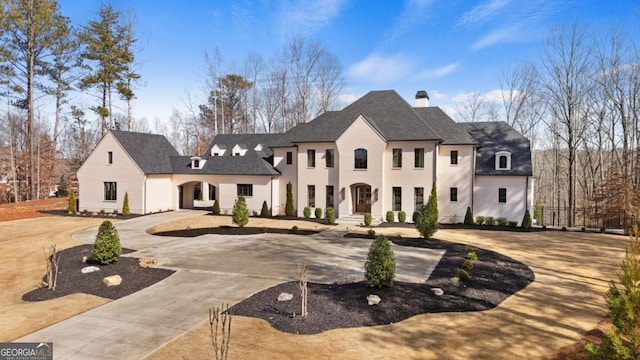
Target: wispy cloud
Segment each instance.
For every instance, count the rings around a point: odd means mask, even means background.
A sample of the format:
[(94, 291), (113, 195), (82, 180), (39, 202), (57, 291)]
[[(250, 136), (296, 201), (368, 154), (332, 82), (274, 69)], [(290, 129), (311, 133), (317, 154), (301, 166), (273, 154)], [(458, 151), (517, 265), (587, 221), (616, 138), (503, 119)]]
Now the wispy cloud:
[(479, 25), (491, 20), (510, 4), (511, 0), (490, 0), (478, 5), (477, 5), (467, 12), (462, 15), (458, 22), (459, 26), (472, 26)]
[(281, 7), (280, 21), (283, 27), (290, 29), (293, 33), (305, 35), (309, 35), (314, 33), (331, 23), (340, 13), (346, 0), (304, 0), (302, 1), (295, 1), (285, 2)]
[(416, 63), (416, 60), (404, 54), (397, 54), (388, 56), (384, 56), (379, 54), (372, 54), (361, 61), (351, 66), (347, 71), (348, 76), (359, 79), (365, 79), (369, 82), (384, 83), (390, 83), (403, 77), (412, 71)]
[(440, 78), (450, 74), (456, 71), (459, 67), (459, 63), (452, 63), (438, 68), (430, 69), (421, 72), (416, 76), (421, 79), (431, 79)]
[(509, 41), (514, 40), (518, 38), (521, 32), (521, 26), (516, 24), (508, 26), (502, 27), (487, 34), (475, 42), (472, 46), (473, 50), (478, 50), (500, 43)]
[(435, 1), (433, 0), (408, 0), (401, 14), (400, 14), (395, 21), (385, 40), (381, 44), (380, 49), (383, 50), (393, 43), (409, 31), (415, 26), (422, 23), (427, 19), (429, 14), (427, 10)]

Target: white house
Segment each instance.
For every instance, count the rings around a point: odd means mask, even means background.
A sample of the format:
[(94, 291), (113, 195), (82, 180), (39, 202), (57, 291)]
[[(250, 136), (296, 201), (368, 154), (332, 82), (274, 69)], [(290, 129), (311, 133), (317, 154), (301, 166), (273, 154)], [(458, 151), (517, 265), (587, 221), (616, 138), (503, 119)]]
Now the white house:
[(437, 185), (440, 222), (460, 222), (469, 206), (475, 215), (499, 217), (521, 221), (526, 210), (532, 207), (533, 187), (530, 142), (505, 122), (477, 123), (456, 123), (438, 107), (430, 107), (426, 92), (418, 91), (415, 108), (393, 91), (372, 91), (340, 111), (327, 111), (312, 121), (297, 126), (282, 134), (217, 135), (205, 153), (199, 156), (180, 156), (163, 136), (111, 130), (106, 134), (78, 171), (80, 210), (121, 210), (124, 194), (128, 193), (131, 212), (144, 214), (163, 210), (209, 206), (217, 199), (222, 210), (230, 213), (237, 196), (244, 195), (250, 210), (259, 212), (265, 200), (275, 215), (284, 212), (287, 184), (292, 183), (295, 208), (300, 216), (305, 207), (333, 207), (338, 217), (369, 212), (378, 220), (388, 211), (405, 211), (409, 218), (416, 209), (427, 201), (433, 182)]

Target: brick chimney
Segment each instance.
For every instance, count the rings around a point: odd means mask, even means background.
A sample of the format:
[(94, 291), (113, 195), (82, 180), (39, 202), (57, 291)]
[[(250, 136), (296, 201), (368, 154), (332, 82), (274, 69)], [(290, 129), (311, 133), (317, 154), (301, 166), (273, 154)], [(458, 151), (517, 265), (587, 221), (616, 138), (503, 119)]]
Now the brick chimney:
[(426, 91), (424, 90), (420, 90), (416, 92), (415, 101), (415, 107), (429, 107), (429, 97)]

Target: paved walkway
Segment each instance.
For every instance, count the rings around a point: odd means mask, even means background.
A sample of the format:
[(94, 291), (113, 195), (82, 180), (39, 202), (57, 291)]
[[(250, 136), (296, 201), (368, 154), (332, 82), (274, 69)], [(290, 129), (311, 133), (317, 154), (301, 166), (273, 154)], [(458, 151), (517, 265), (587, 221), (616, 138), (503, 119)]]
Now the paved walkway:
[[(128, 256), (155, 258), (159, 266), (176, 270), (174, 275), (144, 290), (73, 317), (17, 340), (21, 342), (53, 342), (55, 359), (132, 359), (143, 358), (201, 323), (206, 317), (210, 306), (238, 302), (256, 292), (294, 278), (296, 263), (302, 261), (310, 265), (309, 281), (330, 283), (348, 278), (361, 278), (370, 240), (342, 238), (347, 226), (354, 227), (355, 223), (345, 223), (313, 236), (301, 236), (278, 234), (265, 234), (246, 236), (205, 235), (193, 238), (164, 237), (149, 235), (144, 231), (153, 225), (203, 214), (197, 211), (178, 211), (131, 219), (116, 224), (121, 240), (122, 246), (138, 250)], [(423, 282), (444, 253), (436, 250), (394, 247), (397, 264), (397, 281)], [(98, 228), (92, 228), (74, 234), (74, 239), (86, 243), (93, 243)]]

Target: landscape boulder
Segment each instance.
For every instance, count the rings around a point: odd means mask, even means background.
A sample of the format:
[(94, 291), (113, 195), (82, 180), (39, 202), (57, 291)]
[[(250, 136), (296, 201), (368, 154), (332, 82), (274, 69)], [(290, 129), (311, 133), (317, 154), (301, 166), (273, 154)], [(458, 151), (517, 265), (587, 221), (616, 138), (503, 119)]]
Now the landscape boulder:
[(281, 302), (285, 301), (289, 301), (293, 299), (293, 294), (288, 293), (284, 292), (282, 293), (280, 293), (277, 299), (277, 301)]
[(84, 274), (90, 273), (92, 272), (99, 271), (100, 269), (99, 267), (95, 266), (86, 266), (81, 269), (81, 273)]
[(381, 300), (381, 298), (377, 295), (372, 294), (372, 295), (367, 296), (368, 305), (378, 305)]
[(112, 275), (103, 278), (103, 284), (107, 286), (108, 287), (120, 285), (122, 281), (122, 278), (118, 275)]
[(430, 290), (437, 296), (442, 296), (444, 293), (443, 289), (439, 288), (431, 288)]

